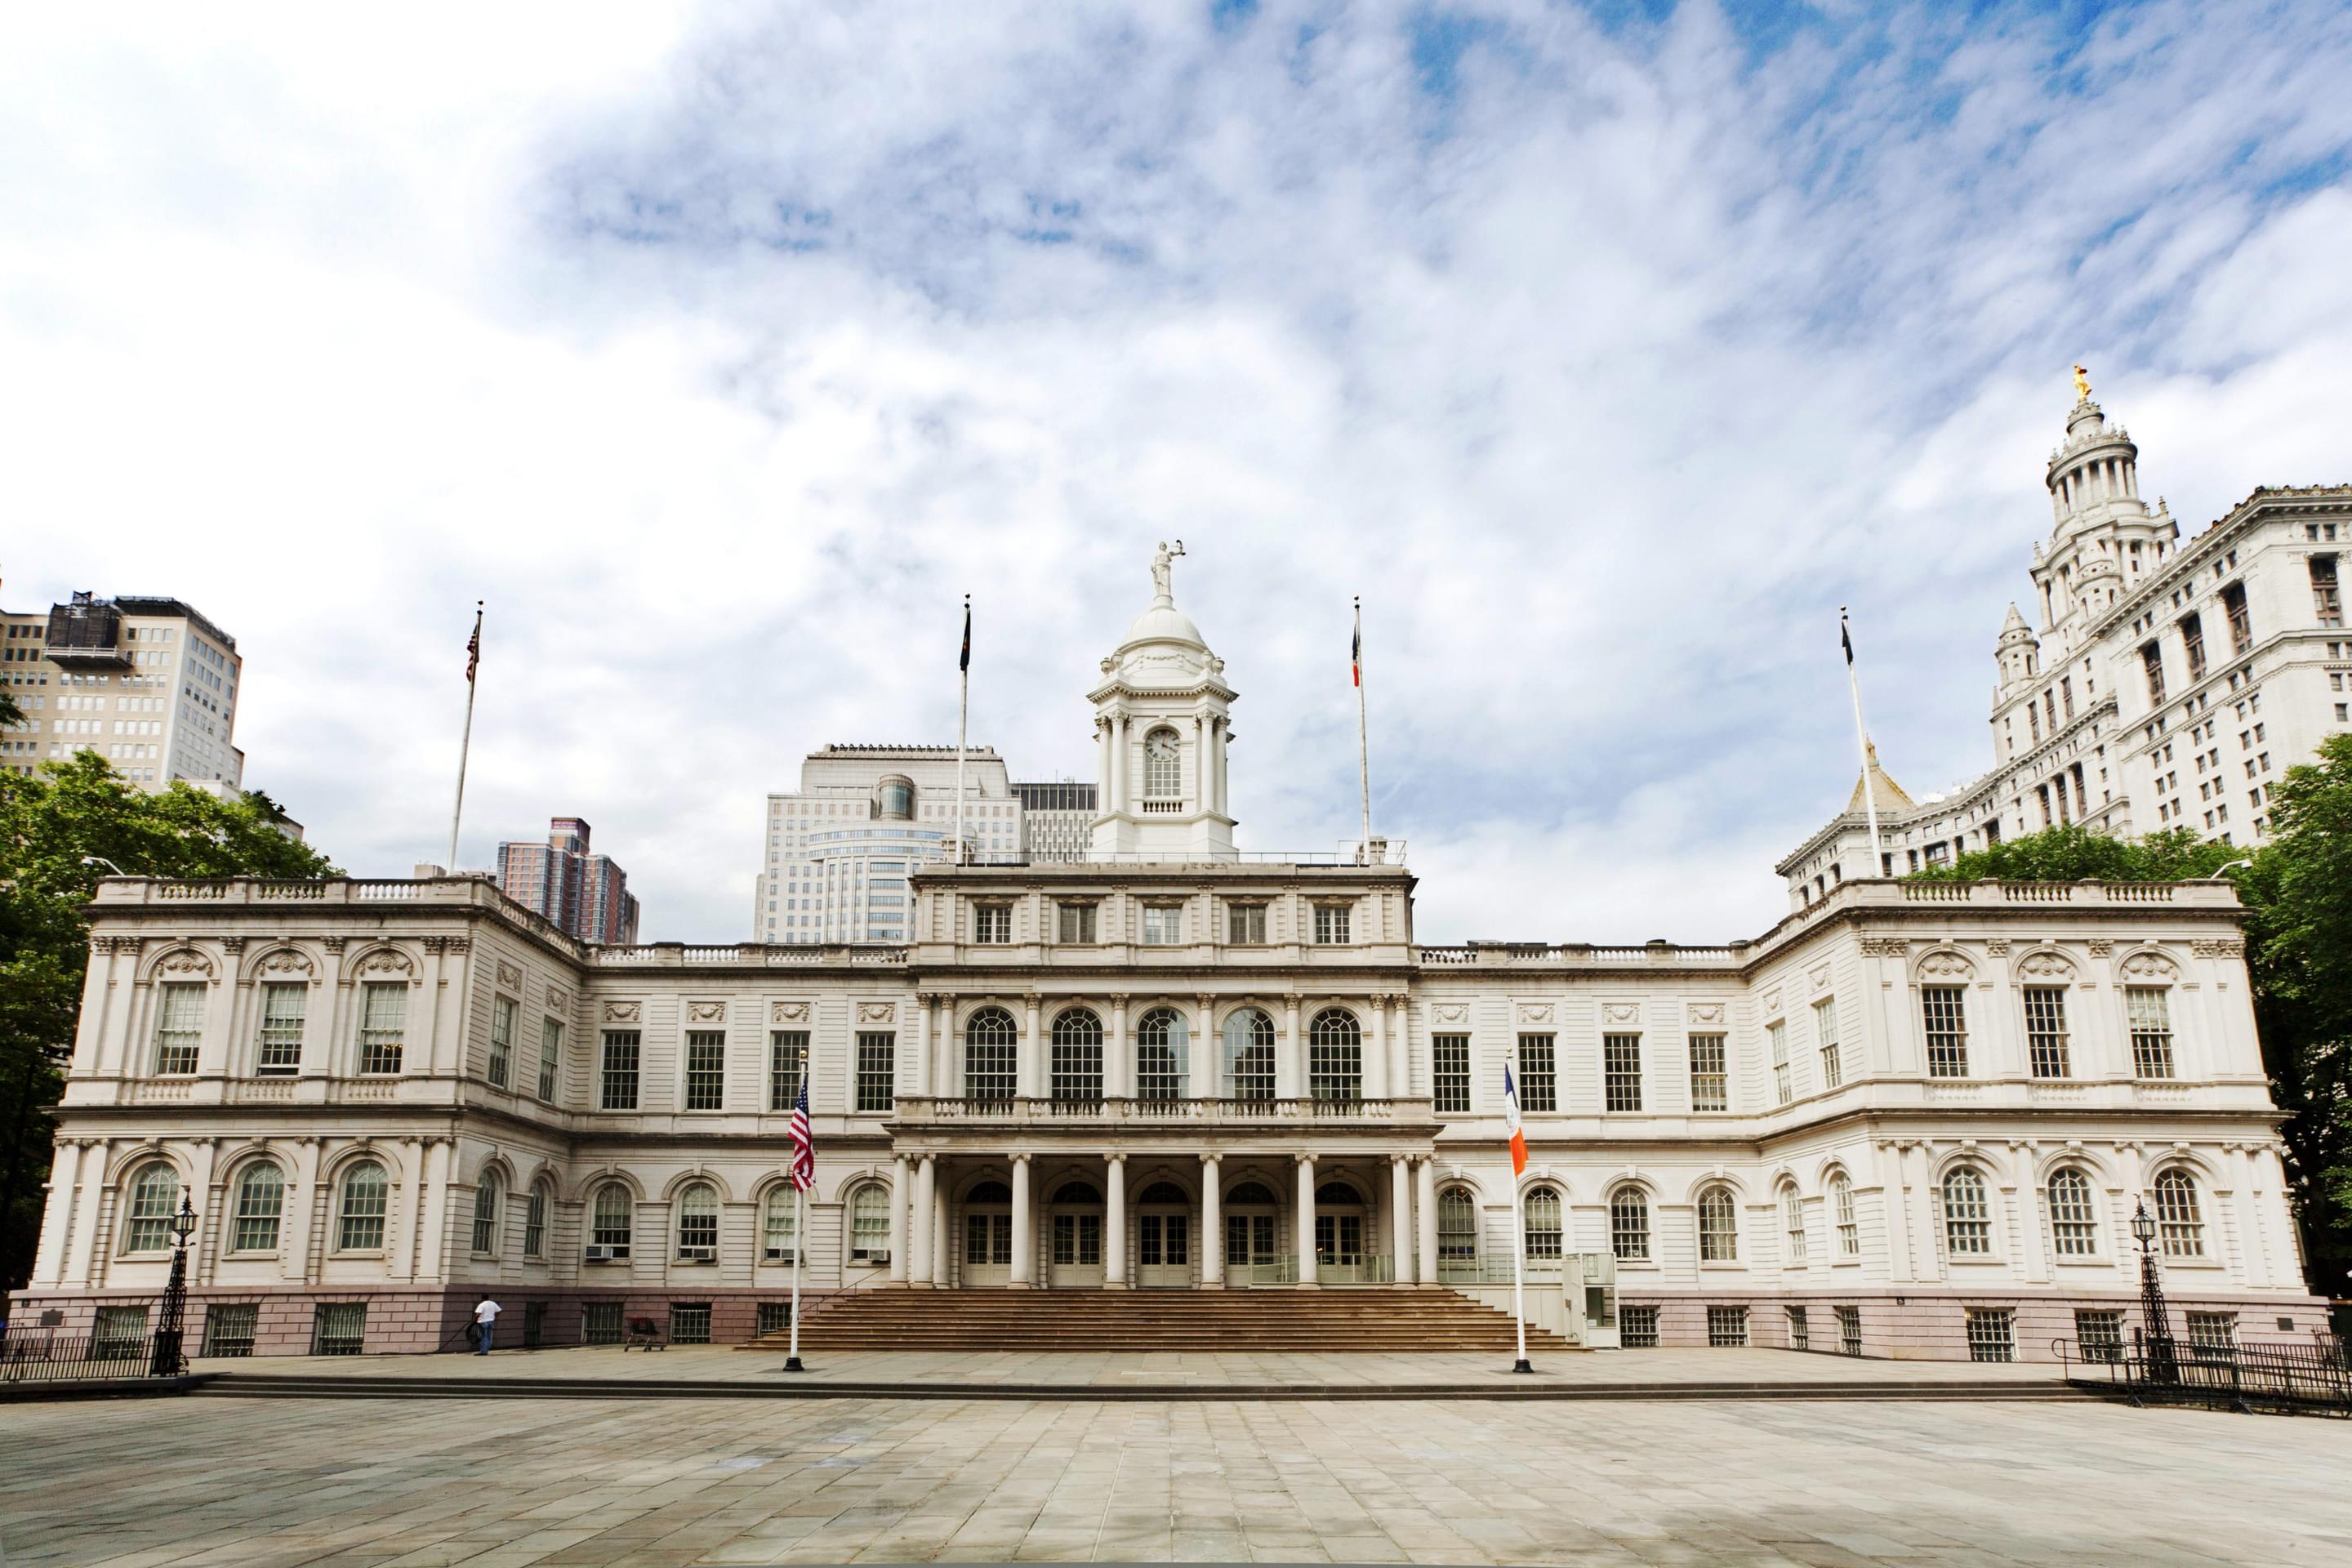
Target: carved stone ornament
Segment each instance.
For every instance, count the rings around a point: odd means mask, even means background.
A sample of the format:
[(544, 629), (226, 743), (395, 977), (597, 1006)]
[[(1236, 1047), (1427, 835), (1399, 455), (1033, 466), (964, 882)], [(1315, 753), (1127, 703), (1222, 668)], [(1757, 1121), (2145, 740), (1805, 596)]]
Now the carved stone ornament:
[(2240, 939), (2192, 939), (2191, 951), (2193, 957), (2235, 959), (2243, 957), (2244, 944)]
[(157, 965), (158, 973), (186, 974), (200, 974), (209, 980), (215, 977), (215, 965), (208, 956), (195, 950), (184, 948), (168, 954)]
[(1828, 988), (1830, 977), (1830, 966), (1824, 963), (1816, 966), (1810, 970), (1807, 976), (1811, 988), (1816, 992)]
[(551, 984), (545, 988), (545, 1002), (548, 1008), (557, 1011), (568, 1011), (570, 1006), (570, 997)]
[(321, 945), (330, 953), (339, 954), (344, 951), (348, 939), (339, 935), (331, 935), (321, 939)]
[(2130, 955), (2122, 963), (2121, 972), (2126, 979), (2171, 980), (2178, 978), (2178, 969), (2171, 960), (2158, 953), (2143, 952)]
[(392, 949), (381, 949), (368, 954), (356, 965), (354, 973), (360, 975), (392, 974), (414, 978), (414, 964), (405, 954)]
[(1969, 978), (1974, 974), (1974, 966), (1967, 957), (1956, 952), (1945, 950), (1929, 953), (1919, 962), (1918, 972), (1923, 976), (1958, 978)]
[(501, 958), (497, 963), (497, 984), (500, 986), (519, 992), (522, 990), (524, 984), (523, 973), (520, 967)]
[(220, 939), (221, 945), (225, 952), (232, 956), (239, 955), (244, 952), (247, 939), (242, 936), (227, 936)]
[(1766, 1016), (1777, 1015), (1780, 1009), (1780, 994), (1776, 988), (1764, 994), (1760, 1003)]
[(1687, 1005), (1688, 1022), (1694, 1025), (1721, 1026), (1725, 1023), (1726, 1014), (1725, 1005), (1721, 1003), (1694, 1003)]
[(1859, 949), (1862, 955), (1868, 957), (1903, 958), (1907, 955), (1908, 944), (1906, 938), (1865, 937), (1859, 940)]
[(807, 1022), (810, 1015), (810, 1003), (803, 1001), (777, 1001), (772, 1004), (772, 1021), (777, 1024), (793, 1024)]
[(603, 1003), (602, 1013), (603, 1020), (607, 1023), (637, 1023), (642, 1021), (642, 1003), (637, 1001), (608, 1001)]
[(2055, 952), (2043, 952), (2029, 954), (2019, 965), (2020, 973), (2031, 977), (2062, 979), (2072, 979), (2076, 972), (2074, 963), (2063, 955)]
[(887, 1002), (860, 1002), (857, 1006), (857, 1022), (863, 1024), (877, 1024), (889, 1023), (895, 1021), (895, 1004)]
[(690, 1022), (724, 1022), (726, 1017), (726, 1004), (720, 1001), (694, 1001), (688, 1004), (688, 1015)]
[(1555, 1006), (1551, 1004), (1520, 1004), (1518, 1010), (1519, 1022), (1527, 1024), (1548, 1024), (1553, 1022)]
[(297, 949), (280, 948), (271, 952), (261, 959), (256, 967), (257, 973), (264, 975), (298, 973), (308, 976), (314, 973), (313, 964), (308, 956)]
[(1640, 1020), (1640, 1006), (1639, 1003), (1624, 1002), (1621, 1003), (1603, 1003), (1601, 1011), (1605, 1021), (1614, 1023), (1634, 1023)]
[(447, 952), (454, 954), (464, 954), (470, 951), (470, 938), (466, 936), (452, 936), (444, 939)]
[(2011, 942), (2006, 939), (1991, 939), (1985, 943), (1989, 954), (1995, 957), (2002, 957), (2007, 955), (2011, 949)]
[(2092, 939), (2087, 943), (2087, 950), (2090, 956), (2096, 958), (2105, 958), (2111, 956), (2115, 944), (2111, 939)]
[(1467, 1003), (1439, 1003), (1433, 1005), (1433, 1017), (1439, 1024), (1460, 1024), (1467, 1022), (1469, 1010)]

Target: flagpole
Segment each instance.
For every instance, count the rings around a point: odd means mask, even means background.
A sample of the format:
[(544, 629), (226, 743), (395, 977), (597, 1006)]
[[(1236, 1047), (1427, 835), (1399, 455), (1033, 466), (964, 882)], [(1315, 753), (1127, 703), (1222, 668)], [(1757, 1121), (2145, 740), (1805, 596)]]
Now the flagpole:
[(957, 753), (956, 804), (954, 828), (955, 838), (952, 864), (964, 864), (965, 767), (969, 692), (969, 663), (971, 624), (971, 595), (965, 596), (965, 619), (964, 640), (960, 657), (960, 701)]
[(478, 600), (477, 622), (469, 649), (467, 675), (468, 692), (463, 732), (446, 869), (453, 875), (457, 871), (457, 850), (464, 789), (470, 743), (470, 731), (477, 689), (476, 674), (483, 617), (483, 601)]
[(1362, 832), (1361, 863), (1370, 865), (1372, 850), (1369, 789), (1368, 737), (1360, 644), (1361, 620), (1360, 599), (1359, 595), (1354, 602), (1354, 680), (1359, 715), (1360, 768)]
[(1512, 1370), (1516, 1373), (1531, 1373), (1533, 1369), (1528, 1355), (1524, 1300), (1524, 1226), (1521, 1215), (1521, 1195), (1515, 1177), (1513, 1211), (1514, 1308), (1517, 1342), (1517, 1356)]
[(1885, 875), (1872, 778), (1870, 747), (1864, 721), (1845, 606), (1841, 605), (1842, 642), (1844, 647), (1861, 754), (1861, 773), (1870, 841), (1869, 876), (1874, 878)]

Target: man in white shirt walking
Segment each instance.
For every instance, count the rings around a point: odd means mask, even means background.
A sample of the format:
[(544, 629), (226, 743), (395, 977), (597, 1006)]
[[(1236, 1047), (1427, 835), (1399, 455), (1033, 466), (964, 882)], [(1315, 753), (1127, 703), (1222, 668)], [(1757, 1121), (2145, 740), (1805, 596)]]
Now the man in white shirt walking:
[(490, 1350), (496, 1319), (502, 1310), (500, 1304), (485, 1296), (473, 1310), (477, 1333), (476, 1354), (486, 1355)]

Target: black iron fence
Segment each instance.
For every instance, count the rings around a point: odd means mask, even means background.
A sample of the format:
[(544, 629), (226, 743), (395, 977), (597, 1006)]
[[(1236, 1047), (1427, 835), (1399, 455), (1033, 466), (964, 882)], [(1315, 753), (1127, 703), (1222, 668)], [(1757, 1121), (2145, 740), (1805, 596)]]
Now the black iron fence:
[(2332, 1335), (2314, 1335), (2310, 1340), (2236, 1344), (2200, 1344), (2175, 1339), (2149, 1341), (2136, 1331), (2126, 1343), (2090, 1343), (2059, 1339), (2053, 1347), (2070, 1380), (2103, 1383), (2135, 1404), (2190, 1404), (2233, 1409), (2352, 1416), (2352, 1342)]
[(153, 1335), (65, 1334), (38, 1329), (8, 1333), (0, 1342), (0, 1384), (141, 1378), (150, 1374), (154, 1352)]

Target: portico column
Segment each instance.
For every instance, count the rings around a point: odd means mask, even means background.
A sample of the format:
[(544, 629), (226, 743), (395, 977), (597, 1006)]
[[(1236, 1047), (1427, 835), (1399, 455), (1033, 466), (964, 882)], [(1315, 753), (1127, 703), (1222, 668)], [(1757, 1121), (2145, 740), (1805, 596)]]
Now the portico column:
[(952, 1282), (949, 1249), (949, 1205), (946, 1188), (935, 1180), (933, 1185), (933, 1210), (931, 1220), (932, 1278), (938, 1288), (946, 1288)]
[(1024, 995), (1024, 1023), (1023, 1035), (1017, 1047), (1015, 1092), (1021, 1097), (1034, 1099), (1041, 1096), (1041, 1043), (1039, 1034), (1041, 998), (1037, 994), (1032, 993)]
[(1110, 1030), (1104, 1042), (1105, 1092), (1106, 1098), (1123, 1100), (1132, 1097), (1132, 1055), (1127, 1044), (1127, 994), (1117, 994), (1112, 997)]
[(1206, 1288), (1222, 1288), (1223, 1281), (1223, 1236), (1221, 1219), (1221, 1157), (1214, 1153), (1203, 1153), (1202, 1157), (1202, 1233), (1201, 1237), (1202, 1283)]
[(928, 1154), (921, 1156), (917, 1165), (910, 1220), (912, 1234), (908, 1249), (910, 1256), (909, 1284), (927, 1288), (934, 1283), (932, 1231), (934, 1215), (935, 1158)]
[(1315, 1157), (1308, 1153), (1296, 1154), (1297, 1174), (1295, 1239), (1297, 1248), (1297, 1279), (1300, 1286), (1315, 1286), (1318, 1282), (1318, 1260), (1316, 1249)]
[(1437, 1253), (1438, 1249), (1435, 1166), (1433, 1157), (1423, 1157), (1416, 1164), (1416, 1205), (1419, 1237), (1418, 1284), (1434, 1287), (1438, 1282)]
[(1381, 994), (1370, 997), (1368, 1010), (1370, 1030), (1363, 1055), (1363, 1078), (1364, 1098), (1373, 1100), (1386, 1100), (1389, 1096), (1387, 1024), (1387, 997)]
[(1011, 1155), (1013, 1239), (1010, 1279), (1013, 1288), (1031, 1288), (1034, 1278), (1034, 1229), (1031, 1192), (1031, 1154), (1024, 1152)]
[(905, 1285), (909, 1279), (908, 1261), (908, 1210), (910, 1199), (909, 1178), (909, 1162), (906, 1154), (894, 1155), (888, 1243), (890, 1254), (888, 1278), (893, 1284)]
[(1122, 1289), (1127, 1287), (1124, 1154), (1113, 1152), (1107, 1157), (1106, 1204), (1104, 1249), (1105, 1284), (1107, 1288)]
[(1414, 1235), (1412, 1220), (1412, 1184), (1408, 1155), (1399, 1153), (1391, 1156), (1391, 1207), (1395, 1283), (1410, 1283), (1412, 1278)]
[(1284, 997), (1286, 1024), (1276, 1054), (1276, 1099), (1294, 1100), (1301, 1097), (1304, 1091), (1302, 1069), (1303, 1047), (1299, 1038), (1301, 999), (1297, 994)]

